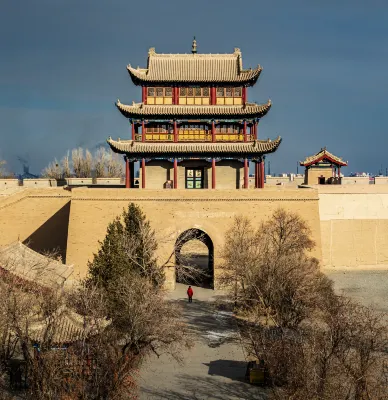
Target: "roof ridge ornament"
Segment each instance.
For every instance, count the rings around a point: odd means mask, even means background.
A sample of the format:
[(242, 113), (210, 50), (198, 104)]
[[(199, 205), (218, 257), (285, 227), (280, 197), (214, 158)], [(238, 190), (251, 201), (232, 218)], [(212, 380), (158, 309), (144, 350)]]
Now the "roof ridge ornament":
[(194, 36), (192, 44), (192, 54), (197, 54), (197, 46), (196, 37)]
[(155, 47), (151, 47), (148, 52), (148, 54), (149, 56), (157, 54), (156, 53)]

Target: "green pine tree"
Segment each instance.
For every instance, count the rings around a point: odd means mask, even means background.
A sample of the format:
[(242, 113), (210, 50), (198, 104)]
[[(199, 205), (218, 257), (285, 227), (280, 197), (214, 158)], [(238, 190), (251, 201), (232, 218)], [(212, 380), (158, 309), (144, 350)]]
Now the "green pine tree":
[(94, 254), (93, 262), (89, 262), (89, 275), (87, 281), (106, 288), (117, 280), (132, 273), (138, 274), (150, 280), (155, 286), (160, 287), (164, 281), (164, 276), (163, 269), (158, 266), (155, 254), (157, 247), (157, 242), (155, 236), (155, 232), (151, 229), (150, 224), (145, 215), (137, 205), (130, 203), (127, 210), (123, 210), (121, 217), (116, 217), (116, 219), (108, 225), (106, 237), (100, 244), (100, 248), (97, 254)]

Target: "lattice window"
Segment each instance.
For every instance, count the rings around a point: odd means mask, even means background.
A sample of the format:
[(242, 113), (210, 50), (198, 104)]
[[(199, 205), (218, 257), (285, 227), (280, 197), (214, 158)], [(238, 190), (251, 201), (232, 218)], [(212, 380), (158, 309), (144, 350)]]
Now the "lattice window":
[(167, 97), (171, 97), (172, 95), (172, 88), (170, 87), (166, 87), (165, 90), (165, 96)]
[(234, 97), (242, 97), (242, 88), (240, 87), (236, 87), (238, 88), (234, 88)]
[(151, 87), (150, 86), (147, 90), (147, 96), (151, 96), (151, 97), (155, 96), (155, 88)]
[(163, 88), (158, 87), (157, 89), (156, 87), (156, 97), (163, 97), (164, 92)]
[(217, 97), (223, 97), (224, 95), (224, 88), (217, 87)]
[(209, 97), (210, 95), (210, 89), (206, 87), (207, 88), (202, 88), (202, 96), (205, 97)]
[(187, 91), (187, 96), (189, 97), (193, 97), (194, 93), (194, 89), (192, 88), (188, 88)]
[(187, 95), (187, 88), (182, 88), (181, 86), (180, 91), (180, 96), (181, 96), (183, 97)]

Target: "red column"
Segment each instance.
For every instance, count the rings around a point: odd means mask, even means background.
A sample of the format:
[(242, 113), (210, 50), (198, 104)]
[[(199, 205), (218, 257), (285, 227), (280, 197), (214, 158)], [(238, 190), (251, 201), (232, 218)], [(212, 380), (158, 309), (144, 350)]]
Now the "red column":
[(147, 89), (144, 85), (142, 88), (142, 102), (145, 104), (147, 104)]
[(145, 142), (145, 135), (146, 137), (145, 132), (145, 123), (143, 119), (142, 124), (142, 142)]
[(132, 122), (132, 140), (135, 140), (135, 124), (136, 123)]
[(242, 89), (242, 102), (244, 106), (247, 101), (247, 89), (248, 88), (244, 87)]
[(259, 188), (259, 164), (257, 160), (255, 163), (255, 188)]
[(143, 158), (141, 163), (142, 173), (142, 189), (145, 189), (146, 185), (146, 176), (145, 159)]
[(215, 189), (216, 187), (216, 165), (215, 158), (213, 158), (212, 161), (212, 189)]
[(210, 90), (211, 90), (210, 95), (211, 93), (210, 98), (210, 103), (211, 105), (215, 105), (216, 103), (216, 87), (211, 87)]
[(178, 142), (178, 136), (177, 123), (174, 119), (173, 124), (173, 130), (174, 142)]
[(247, 189), (248, 189), (249, 185), (249, 175), (248, 160), (246, 157), (244, 160), (244, 188)]
[(177, 189), (178, 185), (177, 179), (178, 181), (177, 166), (177, 158), (175, 158), (174, 161), (174, 189)]
[(216, 122), (212, 121), (212, 126), (211, 130), (212, 128), (211, 134), (212, 132), (212, 142), (216, 142), (215, 129), (215, 123)]
[(255, 136), (257, 140), (258, 138), (258, 126), (259, 122), (256, 122), (255, 127)]
[(243, 128), (244, 142), (247, 142), (247, 123), (244, 119)]
[(125, 159), (125, 186), (126, 188), (130, 188), (130, 169), (129, 160), (126, 156)]
[(179, 105), (179, 87), (176, 87), (175, 90), (175, 104), (178, 105)]
[(264, 172), (264, 161), (262, 160), (259, 165), (260, 171), (260, 180), (259, 184), (260, 182), (259, 188), (264, 188), (264, 177), (265, 179)]

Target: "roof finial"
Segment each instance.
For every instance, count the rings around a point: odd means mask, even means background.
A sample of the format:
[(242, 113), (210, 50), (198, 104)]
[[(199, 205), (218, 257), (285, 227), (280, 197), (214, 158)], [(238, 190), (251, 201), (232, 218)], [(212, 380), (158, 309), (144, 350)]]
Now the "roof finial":
[(197, 44), (195, 36), (194, 36), (192, 44), (192, 53), (195, 54), (197, 53)]

